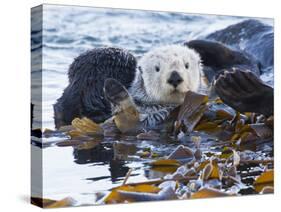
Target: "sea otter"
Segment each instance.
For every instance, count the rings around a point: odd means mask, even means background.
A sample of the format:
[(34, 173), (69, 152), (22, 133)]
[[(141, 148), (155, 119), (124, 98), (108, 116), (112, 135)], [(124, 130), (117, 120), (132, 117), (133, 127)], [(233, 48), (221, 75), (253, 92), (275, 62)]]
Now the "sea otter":
[[(183, 102), (185, 94), (188, 90), (194, 91), (198, 91), (202, 82), (202, 69), (200, 56), (197, 52), (182, 45), (169, 45), (153, 49), (145, 54), (138, 62), (133, 55), (126, 50), (118, 48), (97, 48), (81, 55), (71, 64), (69, 71), (69, 84), (61, 97), (54, 106), (56, 127), (69, 124), (76, 117), (81, 117), (85, 116), (96, 122), (102, 122), (112, 116), (112, 114), (118, 110), (116, 106), (120, 105), (120, 101), (128, 97), (127, 104), (136, 106), (141, 115), (141, 121), (144, 127), (153, 127), (165, 119), (168, 115), (169, 111)], [(105, 80), (111, 78), (104, 87)], [(118, 103), (113, 98), (119, 98)], [(123, 94), (123, 99), (119, 99)], [(105, 87), (105, 95), (103, 90)]]

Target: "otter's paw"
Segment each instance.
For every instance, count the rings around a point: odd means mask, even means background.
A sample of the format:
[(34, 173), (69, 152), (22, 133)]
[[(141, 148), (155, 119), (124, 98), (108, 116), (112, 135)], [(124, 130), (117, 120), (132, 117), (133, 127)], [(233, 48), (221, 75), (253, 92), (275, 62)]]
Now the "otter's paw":
[(114, 79), (108, 79), (105, 81), (104, 90), (105, 96), (110, 103), (112, 104), (112, 108), (114, 116), (113, 120), (118, 128), (121, 132), (127, 132), (131, 130), (136, 128), (136, 127), (139, 122), (139, 113), (130, 95), (127, 90), (121, 83)]
[(104, 93), (107, 100), (113, 104), (116, 105), (121, 104), (119, 103), (129, 98), (129, 94), (126, 88), (118, 81), (114, 79), (110, 78), (106, 80), (104, 86)]
[(215, 91), (224, 102), (238, 111), (243, 112), (253, 112), (260, 113), (266, 115), (272, 115), (273, 111), (273, 88), (267, 85), (261, 80), (253, 73), (251, 71), (238, 69), (239, 68), (234, 68), (225, 71), (218, 76), (214, 83)]
[(135, 105), (130, 95), (125, 87), (118, 81), (114, 79), (110, 78), (106, 80), (104, 86), (104, 90), (105, 98), (111, 103), (112, 107), (112, 113), (115, 114), (127, 109), (128, 108), (135, 107)]

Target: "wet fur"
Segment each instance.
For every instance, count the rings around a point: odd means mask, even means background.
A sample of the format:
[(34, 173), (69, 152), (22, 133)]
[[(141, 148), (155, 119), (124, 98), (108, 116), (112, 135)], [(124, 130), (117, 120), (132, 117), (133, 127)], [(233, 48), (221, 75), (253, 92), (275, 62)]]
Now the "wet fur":
[(77, 57), (70, 66), (68, 71), (69, 83), (65, 89), (61, 97), (59, 98), (54, 106), (56, 129), (61, 126), (70, 124), (75, 117), (82, 117), (86, 116), (96, 122), (101, 122), (107, 119), (111, 116), (111, 108), (109, 102), (104, 97), (103, 88), (105, 79), (109, 78), (113, 78), (119, 81), (127, 88), (129, 88), (135, 76), (135, 71), (137, 62), (134, 56), (125, 50), (117, 48), (96, 48)]

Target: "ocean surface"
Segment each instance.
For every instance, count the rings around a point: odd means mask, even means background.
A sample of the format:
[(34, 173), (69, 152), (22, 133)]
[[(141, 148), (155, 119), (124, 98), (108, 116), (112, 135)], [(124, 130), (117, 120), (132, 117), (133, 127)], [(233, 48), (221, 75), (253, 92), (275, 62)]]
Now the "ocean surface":
[[(43, 120), (43, 128), (54, 129), (53, 105), (61, 95), (68, 82), (67, 71), (74, 58), (86, 51), (96, 47), (113, 46), (125, 48), (131, 51), (135, 56), (139, 57), (153, 47), (169, 44), (175, 44), (198, 38), (203, 38), (208, 34), (249, 18), (239, 17), (208, 15), (130, 10), (67, 6), (43, 5), (43, 30), (40, 30), (39, 12), (34, 9), (31, 35), (32, 77), (32, 101), (35, 105), (34, 128), (41, 127), (40, 121)], [(71, 196), (86, 204), (94, 201), (92, 194), (98, 191), (105, 191), (120, 183), (129, 168), (135, 168), (130, 180), (136, 181), (148, 179), (143, 164), (134, 161), (117, 164), (122, 170), (118, 172), (120, 176), (112, 176), (114, 164), (110, 161), (94, 160), (80, 160), (72, 147), (50, 147), (44, 149), (43, 157), (44, 197), (55, 198)], [(271, 19), (258, 19), (271, 25), (273, 24)], [(157, 143), (156, 148), (165, 149), (165, 145)], [(43, 109), (42, 117), (39, 115), (41, 104)], [(43, 59), (41, 65), (40, 54), (41, 47)], [(39, 151), (37, 146), (33, 146), (33, 151)], [(43, 42), (39, 43), (41, 33), (43, 37)], [(151, 144), (143, 144), (151, 147)]]

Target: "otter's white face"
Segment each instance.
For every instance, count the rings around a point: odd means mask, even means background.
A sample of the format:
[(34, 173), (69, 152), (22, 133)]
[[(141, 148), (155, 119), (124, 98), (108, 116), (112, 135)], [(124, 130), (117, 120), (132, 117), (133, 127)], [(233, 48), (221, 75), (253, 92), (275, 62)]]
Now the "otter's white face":
[(138, 65), (140, 74), (142, 75), (143, 80), (146, 91), (151, 100), (156, 102), (163, 103), (174, 103), (179, 104), (183, 102), (186, 91), (198, 91), (200, 84), (201, 70), (202, 72), (201, 60), (199, 54), (193, 50), (188, 48), (188, 47), (176, 45), (170, 45), (168, 46), (160, 47), (148, 52), (141, 58)]

